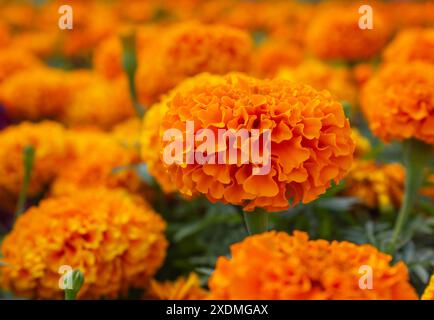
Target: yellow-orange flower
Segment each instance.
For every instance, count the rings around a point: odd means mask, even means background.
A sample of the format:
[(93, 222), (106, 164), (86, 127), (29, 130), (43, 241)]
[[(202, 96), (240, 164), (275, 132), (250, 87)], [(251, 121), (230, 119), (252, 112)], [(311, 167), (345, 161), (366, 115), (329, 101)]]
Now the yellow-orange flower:
[(162, 264), (166, 252), (167, 242), (164, 235), (165, 223), (144, 201), (125, 192), (117, 190), (96, 189), (77, 193), (72, 196), (50, 198), (42, 201), (38, 207), (34, 207), (18, 218), (13, 230), (5, 239), (2, 245), (3, 261), (5, 265), (1, 269), (1, 280), (2, 286), (20, 296), (45, 299), (62, 298), (63, 292), (59, 287), (59, 268), (65, 264), (84, 272), (85, 282), (79, 293), (80, 298), (99, 298), (103, 297), (114, 298), (132, 286), (144, 287)]
[(431, 278), (430, 282), (426, 288), (421, 298), (423, 300), (434, 300), (434, 274)]
[(52, 181), (59, 169), (63, 166), (66, 152), (65, 131), (61, 124), (49, 121), (46, 121), (36, 124), (25, 122), (12, 126), (10, 126), (0, 132), (0, 187), (7, 191), (13, 196), (18, 196), (24, 176), (23, 151), (26, 146), (33, 146), (35, 150), (35, 157), (28, 192), (30, 196), (34, 196), (43, 191), (46, 186)]
[(316, 89), (321, 90), (325, 89), (329, 91), (339, 100), (349, 102), (352, 106), (356, 101), (356, 89), (352, 80), (352, 76), (350, 71), (344, 68), (335, 68), (318, 60), (306, 60), (298, 66), (291, 68), (285, 68), (280, 71), (277, 76), (281, 78), (310, 85)]
[(307, 30), (306, 41), (307, 49), (318, 58), (329, 60), (346, 60), (353, 61), (369, 59), (379, 54), (389, 38), (391, 28), (379, 10), (375, 10), (375, 25), (373, 29), (364, 30), (359, 27), (359, 21), (361, 16), (358, 12), (359, 6), (331, 5), (318, 10)]
[(32, 54), (26, 51), (19, 49), (8, 47), (9, 48), (0, 49), (0, 83), (17, 72), (23, 70), (27, 69), (41, 66), (42, 64), (39, 59)]
[[(391, 265), (392, 257), (379, 251), (371, 245), (357, 245), (346, 241), (342, 242), (321, 240), (309, 240), (307, 233), (295, 231), (292, 236), (282, 232), (272, 232), (251, 236), (241, 242), (231, 246), (231, 258), (222, 257), (218, 258), (215, 270), (209, 281), (210, 299), (283, 299), (337, 299), (417, 299), (416, 293), (410, 284), (407, 268), (403, 262)], [(361, 274), (359, 273), (361, 266), (368, 266), (372, 268), (372, 273), (373, 288), (368, 290), (360, 287)]]
[[(331, 185), (331, 181), (339, 182), (351, 166), (354, 143), (352, 139), (349, 123), (344, 114), (342, 106), (334, 100), (327, 91), (318, 92), (312, 87), (279, 79), (269, 80), (261, 80), (238, 74), (230, 74), (223, 77), (214, 76), (209, 82), (200, 81), (189, 88), (177, 90), (172, 99), (167, 102), (168, 110), (164, 116), (161, 128), (161, 133), (173, 128), (181, 130), (183, 134), (183, 149), (186, 150), (186, 121), (194, 122), (194, 134), (204, 128), (215, 131), (222, 129), (235, 131), (245, 129), (250, 135), (253, 129), (270, 130), (270, 154), (265, 147), (260, 155), (265, 160), (261, 163), (266, 165), (266, 159), (270, 159), (270, 169), (268, 174), (252, 175), (253, 170), (258, 168), (253, 163), (251, 154), (247, 162), (242, 163), (240, 141), (229, 148), (227, 138), (220, 145), (216, 137), (214, 151), (208, 150), (207, 157), (215, 160), (215, 165), (210, 162), (189, 164), (184, 161), (166, 164), (173, 183), (181, 193), (190, 196), (200, 193), (205, 194), (211, 202), (220, 201), (244, 206), (244, 210), (249, 211), (258, 207), (273, 211), (283, 210), (290, 206), (289, 201), (294, 205), (301, 201), (305, 204), (315, 199)], [(238, 153), (237, 159), (228, 160), (226, 150), (235, 149)], [(226, 152), (225, 164), (217, 164), (220, 152)], [(169, 145), (172, 141), (162, 141), (161, 152)], [(254, 137), (249, 136), (244, 142), (252, 144)], [(204, 142), (196, 139), (195, 150)]]
[(420, 62), (414, 62), (409, 64), (389, 64), (385, 66), (373, 77), (368, 82), (362, 89), (361, 98), (361, 103), (363, 111), (369, 123), (371, 129), (378, 137), (387, 142), (393, 139), (401, 140), (413, 137), (423, 141), (429, 144), (434, 144), (434, 65)]
[(53, 54), (54, 54), (58, 44), (59, 44), (59, 30), (45, 30), (43, 31), (31, 31), (23, 32), (16, 36), (11, 40), (10, 46), (16, 48), (28, 51), (34, 54), (39, 57), (44, 58), (48, 57)]
[(354, 154), (355, 158), (361, 158), (368, 154), (371, 150), (371, 145), (369, 140), (361, 134), (359, 130), (355, 128), (352, 128), (351, 131), (352, 131), (351, 136), (352, 138), (355, 142), (355, 150)]
[(152, 280), (145, 298), (155, 300), (201, 300), (207, 298), (207, 291), (201, 288), (200, 282), (198, 277), (196, 273), (192, 273), (185, 277), (180, 277), (173, 281), (169, 281), (159, 282), (155, 280)]
[(346, 179), (345, 189), (343, 192), (344, 195), (355, 197), (368, 208), (375, 209), (386, 212), (400, 207), (403, 196), (405, 176), (405, 169), (400, 163), (392, 163), (379, 165), (372, 161), (366, 161), (360, 160), (355, 162)]
[(383, 53), (383, 60), (387, 63), (398, 63), (405, 64), (414, 61), (421, 61), (434, 64), (434, 28), (428, 28), (424, 29), (405, 29), (398, 33), (396, 37), (385, 49)]
[(136, 75), (136, 84), (139, 100), (143, 105), (148, 106), (157, 101), (162, 94), (166, 93), (187, 77), (193, 76), (202, 72), (208, 72), (218, 74), (224, 74), (230, 71), (247, 71), (250, 67), (250, 62), (252, 46), (250, 37), (246, 32), (233, 28), (221, 25), (205, 25), (193, 22), (186, 22), (162, 28), (148, 39), (148, 44), (138, 54), (138, 67)]

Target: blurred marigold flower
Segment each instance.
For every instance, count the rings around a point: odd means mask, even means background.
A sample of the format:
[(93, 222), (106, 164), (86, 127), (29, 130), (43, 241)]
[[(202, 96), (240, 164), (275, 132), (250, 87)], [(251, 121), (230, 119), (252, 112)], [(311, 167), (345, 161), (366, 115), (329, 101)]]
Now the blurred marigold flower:
[(42, 66), (42, 62), (35, 56), (29, 52), (21, 49), (17, 49), (12, 47), (9, 47), (0, 49), (0, 83), (7, 79), (14, 74), (19, 71)]
[(292, 68), (284, 68), (278, 73), (277, 77), (296, 82), (299, 82), (310, 85), (316, 89), (321, 90), (325, 89), (331, 92), (334, 97), (340, 101), (345, 101), (353, 105), (356, 103), (356, 89), (352, 80), (352, 74), (348, 69), (342, 68), (336, 68), (318, 60), (307, 60), (299, 65)]
[(362, 87), (375, 73), (375, 67), (370, 63), (360, 63), (356, 65), (355, 65), (353, 69), (352, 68), (353, 77), (358, 87)]
[(74, 130), (68, 132), (66, 137), (69, 153), (68, 163), (61, 167), (51, 187), (51, 193), (55, 195), (73, 194), (85, 189), (100, 187), (104, 187), (110, 189), (119, 188), (123, 188), (133, 193), (147, 193), (147, 187), (140, 179), (133, 166), (139, 164), (139, 155), (136, 149), (121, 145), (112, 135), (94, 130)]
[(14, 48), (19, 48), (30, 52), (41, 58), (46, 58), (50, 56), (55, 54), (60, 41), (59, 30), (54, 30), (52, 31), (31, 31), (23, 32), (16, 36), (11, 40), (10, 46)]
[[(210, 299), (280, 299), (284, 300), (303, 299), (363, 299), (418, 299), (417, 294), (410, 284), (407, 268), (403, 262), (391, 265), (392, 257), (379, 251), (371, 245), (357, 245), (346, 241), (342, 242), (321, 240), (309, 240), (306, 233), (297, 231), (291, 236), (283, 232), (272, 231), (260, 235), (250, 236), (241, 242), (231, 246), (231, 258), (223, 257), (218, 258), (215, 270), (209, 281)], [(364, 289), (359, 286), (362, 275), (359, 268), (366, 265), (372, 268), (372, 289)]]
[(405, 175), (405, 169), (401, 164), (397, 163), (382, 164), (378, 165), (373, 161), (359, 160), (354, 163), (352, 168), (346, 178), (345, 188), (343, 192), (344, 195), (355, 197), (359, 199), (361, 203), (371, 209), (379, 209), (383, 212), (389, 212), (400, 207), (403, 198)]
[(419, 61), (434, 64), (434, 28), (428, 28), (424, 29), (405, 29), (399, 32), (395, 38), (385, 49), (383, 53), (383, 59), (385, 63), (396, 63), (405, 64), (414, 61)]
[[(287, 208), (300, 202), (306, 203), (314, 200), (330, 186), (332, 181), (339, 182), (351, 167), (354, 146), (348, 121), (345, 117), (342, 106), (334, 100), (327, 91), (318, 92), (312, 87), (279, 79), (271, 80), (261, 80), (238, 74), (230, 74), (224, 77), (213, 76), (214, 81), (198, 81), (197, 85), (181, 90), (177, 90), (173, 98), (167, 102), (168, 110), (164, 115), (160, 133), (175, 127), (183, 132), (185, 145), (186, 121), (191, 121), (195, 124), (194, 133), (204, 128), (215, 131), (219, 129), (236, 130), (246, 129), (249, 133), (254, 129), (270, 131), (270, 171), (263, 175), (251, 175), (255, 166), (249, 157), (248, 163), (220, 164), (177, 163), (165, 164), (172, 180), (181, 193), (188, 196), (204, 193), (211, 202), (219, 201), (243, 206), (245, 211), (251, 211), (257, 207), (272, 211), (279, 211)], [(217, 157), (218, 150), (228, 150), (228, 142), (225, 138), (224, 145), (216, 145), (213, 155), (208, 153), (207, 157)], [(232, 146), (240, 153), (242, 147), (237, 143)], [(161, 152), (170, 143), (162, 141)], [(202, 142), (196, 140), (194, 144), (198, 147)], [(265, 150), (262, 156), (267, 157)]]
[(64, 163), (66, 150), (67, 150), (65, 139), (65, 130), (61, 124), (49, 121), (45, 121), (37, 124), (26, 122), (21, 123), (17, 125), (10, 126), (0, 132), (0, 189), (3, 189), (14, 197), (18, 196), (23, 179), (24, 172), (23, 161), (23, 150), (26, 146), (31, 145), (35, 148), (35, 158), (30, 180), (28, 192), (31, 197), (38, 195), (53, 179)]
[(93, 67), (95, 71), (103, 76), (108, 79), (114, 79), (120, 76), (124, 75), (124, 71), (122, 61), (123, 54), (123, 50), (122, 43), (119, 37), (113, 36), (101, 42), (95, 50), (93, 54)]
[(423, 294), (421, 298), (421, 300), (434, 300), (434, 275), (432, 275), (430, 281)]
[(364, 113), (374, 134), (386, 142), (388, 142), (393, 139), (402, 140), (414, 137), (429, 144), (434, 144), (434, 65), (418, 62), (414, 62), (409, 64), (390, 64), (383, 66), (377, 74), (369, 80), (362, 90), (361, 95), (361, 104)]
[(355, 158), (361, 158), (370, 153), (372, 148), (369, 139), (368, 139), (362, 135), (358, 129), (352, 127), (351, 132), (352, 130), (351, 135), (352, 138), (355, 142), (355, 152), (354, 154)]
[(253, 60), (253, 74), (259, 77), (274, 77), (282, 67), (292, 67), (297, 65), (303, 60), (303, 53), (301, 47), (291, 44), (270, 40), (272, 41), (267, 41), (256, 50)]
[(147, 39), (149, 43), (138, 52), (138, 67), (136, 75), (136, 84), (139, 101), (146, 107), (158, 100), (162, 94), (166, 93), (187, 77), (193, 76), (202, 72), (208, 72), (218, 74), (224, 74), (230, 71), (247, 71), (250, 67), (252, 45), (250, 37), (245, 31), (221, 25), (206, 25), (194, 22), (186, 22), (162, 28)]
[(192, 273), (185, 277), (180, 277), (173, 281), (168, 281), (160, 282), (152, 279), (147, 293), (145, 297), (146, 299), (157, 300), (202, 300), (206, 298), (209, 293), (201, 287), (200, 282), (198, 277), (196, 273)]
[(374, 10), (375, 14), (375, 24), (373, 29), (364, 30), (359, 27), (359, 20), (361, 16), (358, 11), (359, 6), (350, 6), (333, 4), (316, 11), (317, 12), (308, 28), (306, 38), (306, 45), (308, 50), (317, 57), (326, 60), (342, 60), (355, 61), (369, 59), (375, 57), (382, 49), (388, 40), (391, 32), (391, 28), (380, 10)]
[(45, 299), (62, 298), (63, 292), (59, 287), (59, 268), (63, 265), (68, 265), (83, 272), (85, 277), (85, 282), (79, 293), (79, 298), (99, 298), (103, 297), (114, 298), (125, 292), (130, 286), (145, 287), (161, 265), (166, 254), (167, 242), (164, 235), (165, 223), (143, 200), (118, 190), (96, 189), (77, 193), (72, 196), (50, 198), (42, 201), (38, 207), (34, 207), (18, 218), (13, 230), (5, 239), (2, 245), (2, 261), (6, 264), (1, 269), (1, 282), (3, 287), (20, 296)]

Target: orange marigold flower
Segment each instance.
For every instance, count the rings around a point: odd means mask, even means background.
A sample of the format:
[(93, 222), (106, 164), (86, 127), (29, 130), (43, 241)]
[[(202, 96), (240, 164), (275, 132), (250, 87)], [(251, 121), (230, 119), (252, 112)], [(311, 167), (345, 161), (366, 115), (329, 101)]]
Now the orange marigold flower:
[(378, 137), (387, 142), (393, 139), (401, 140), (413, 137), (423, 141), (429, 144), (434, 144), (434, 65), (418, 62), (414, 62), (410, 64), (392, 64), (384, 66), (375, 76), (371, 78), (363, 88), (361, 94), (361, 103), (363, 111), (369, 123), (371, 129)]
[(373, 65), (370, 63), (360, 63), (355, 66), (354, 67), (352, 71), (353, 73), (353, 77), (358, 86), (358, 87), (362, 87), (375, 73), (375, 69)]
[(371, 152), (371, 144), (369, 140), (361, 134), (359, 130), (355, 128), (352, 128), (351, 131), (352, 131), (351, 136), (352, 138), (355, 142), (355, 151), (354, 156), (357, 158), (361, 158)]
[(28, 52), (21, 49), (18, 49), (11, 47), (0, 49), (0, 83), (7, 79), (15, 73), (23, 70), (36, 67), (40, 67), (42, 65), (41, 61), (32, 54)]
[(404, 192), (405, 170), (401, 164), (397, 163), (392, 163), (379, 165), (372, 161), (365, 161), (359, 160), (354, 163), (353, 167), (346, 178), (345, 190), (343, 192), (344, 195), (355, 197), (359, 199), (361, 203), (371, 209), (379, 209), (383, 212), (387, 212), (400, 207)]
[(202, 289), (197, 274), (191, 272), (187, 278), (183, 277), (178, 277), (175, 281), (171, 281), (159, 282), (155, 280), (152, 280), (145, 298), (155, 300), (202, 300), (206, 298), (208, 294), (206, 290)]
[(184, 80), (168, 93), (160, 102), (153, 105), (144, 115), (141, 138), (141, 154), (142, 158), (146, 163), (149, 174), (154, 177), (159, 185), (165, 193), (171, 193), (176, 191), (176, 188), (172, 182), (168, 172), (161, 159), (158, 150), (161, 150), (160, 129), (163, 118), (168, 108), (167, 104), (175, 95), (178, 90), (185, 90), (193, 87), (199, 83), (205, 84), (220, 80), (220, 78), (216, 76), (212, 76), (206, 73), (205, 73)]
[(0, 84), (0, 103), (5, 109), (7, 113), (12, 119), (21, 120), (37, 120), (47, 118), (59, 118), (63, 111), (70, 102), (72, 95), (68, 81), (65, 80), (65, 72), (60, 70), (48, 68), (38, 68), (29, 70), (23, 70), (14, 74)]
[(347, 102), (353, 105), (356, 101), (356, 89), (353, 82), (351, 73), (348, 69), (342, 68), (335, 68), (318, 60), (306, 60), (298, 66), (291, 68), (285, 68), (280, 71), (277, 76), (281, 78), (310, 85), (316, 89), (321, 90), (325, 89), (331, 92), (338, 100)]
[(45, 58), (55, 53), (55, 51), (58, 47), (59, 41), (59, 30), (54, 30), (52, 31), (46, 30), (42, 31), (28, 31), (20, 33), (20, 34), (12, 39), (10, 46), (15, 48), (19, 48), (30, 52), (41, 58)]
[(383, 60), (387, 63), (398, 63), (405, 64), (414, 61), (421, 61), (434, 64), (434, 28), (428, 28), (424, 29), (406, 29), (399, 32), (396, 37), (385, 49), (383, 53)]
[(19, 193), (24, 176), (23, 151), (26, 146), (30, 145), (35, 148), (35, 157), (28, 192), (30, 196), (35, 196), (44, 190), (44, 189), (53, 179), (57, 173), (58, 169), (61, 168), (64, 162), (66, 150), (65, 133), (63, 126), (57, 123), (49, 121), (45, 121), (37, 124), (25, 122), (12, 126), (10, 126), (0, 132), (0, 189), (2, 188), (7, 192), (16, 197)]
[(63, 292), (59, 287), (59, 266), (68, 265), (83, 272), (86, 281), (79, 293), (79, 298), (98, 298), (105, 297), (114, 298), (123, 293), (131, 286), (145, 287), (162, 263), (166, 254), (167, 242), (164, 235), (165, 222), (142, 200), (123, 191), (96, 189), (77, 193), (72, 196), (50, 198), (42, 201), (39, 206), (30, 209), (18, 219), (12, 231), (5, 239), (2, 245), (3, 261), (5, 265), (1, 269), (1, 282), (3, 287), (20, 296), (45, 299), (62, 298)]
[(120, 38), (116, 36), (112, 36), (101, 43), (96, 49), (94, 53), (93, 60), (93, 66), (96, 72), (100, 74), (109, 79), (113, 79), (118, 77), (124, 75), (124, 71), (122, 62), (123, 52), (123, 47)]
[(277, 41), (267, 41), (256, 50), (253, 61), (253, 73), (259, 77), (274, 77), (282, 67), (292, 67), (297, 65), (303, 60), (303, 54), (302, 50), (299, 46)]
[(119, 143), (109, 134), (93, 130), (69, 131), (66, 137), (68, 149), (68, 163), (61, 167), (51, 187), (51, 193), (55, 195), (73, 194), (87, 188), (103, 187), (111, 189), (118, 188), (123, 188), (135, 193), (145, 192), (146, 186), (142, 183), (133, 166), (139, 163), (139, 154), (135, 149), (127, 148)]
[(312, 53), (319, 58), (329, 60), (345, 60), (354, 61), (368, 59), (378, 55), (388, 40), (391, 28), (379, 10), (375, 10), (375, 28), (368, 30), (364, 30), (359, 27), (360, 14), (358, 12), (359, 6), (332, 5), (316, 11), (319, 12), (313, 17), (313, 21), (308, 28), (306, 38), (307, 49)]
[(421, 298), (421, 300), (434, 300), (434, 274), (431, 278), (430, 282), (426, 288)]
[[(223, 257), (218, 258), (215, 270), (209, 281), (210, 299), (280, 299), (284, 300), (303, 299), (326, 299), (330, 300), (353, 299), (417, 299), (417, 294), (410, 284), (407, 268), (403, 262), (391, 265), (392, 257), (379, 251), (371, 245), (358, 245), (348, 242), (344, 242), (320, 240), (309, 240), (307, 233), (297, 231), (291, 236), (283, 232), (272, 231), (260, 235), (250, 236), (241, 242), (231, 246), (231, 258)], [(359, 283), (361, 275), (358, 270), (365, 265), (372, 267), (373, 288), (368, 290), (361, 289)]]
[(161, 95), (167, 92), (187, 77), (193, 76), (202, 72), (208, 72), (218, 74), (224, 74), (230, 71), (247, 71), (250, 67), (250, 62), (252, 46), (249, 34), (243, 31), (223, 25), (205, 25), (193, 22), (185, 22), (161, 29), (148, 39), (148, 44), (138, 54), (138, 67), (136, 75), (136, 83), (138, 96), (141, 103), (147, 106), (157, 101)]
[[(200, 193), (205, 194), (211, 202), (220, 201), (244, 206), (244, 210), (250, 211), (258, 207), (273, 211), (284, 210), (290, 206), (289, 201), (294, 205), (302, 200), (304, 204), (315, 199), (331, 185), (331, 181), (339, 182), (351, 167), (354, 146), (348, 121), (345, 117), (342, 106), (334, 100), (327, 91), (318, 92), (312, 87), (279, 79), (271, 80), (261, 80), (238, 74), (231, 74), (223, 77), (214, 76), (209, 82), (200, 81), (190, 88), (176, 91), (173, 98), (168, 101), (168, 111), (165, 113), (161, 127), (161, 132), (173, 128), (179, 129), (183, 134), (185, 151), (186, 139), (186, 121), (192, 121), (195, 127), (193, 134), (204, 128), (214, 130), (223, 129), (235, 131), (244, 129), (250, 134), (253, 129), (270, 130), (270, 154), (265, 151), (261, 156), (270, 159), (270, 171), (263, 175), (251, 175), (256, 166), (251, 160), (242, 163), (240, 158), (235, 162), (226, 160), (226, 164), (213, 164), (209, 161), (204, 164), (195, 163), (191, 164), (175, 162), (166, 166), (174, 184), (184, 195), (191, 196)], [(207, 157), (217, 159), (219, 152), (229, 150), (227, 138), (220, 146), (217, 137), (214, 152), (209, 151)], [(161, 152), (172, 142), (162, 141)], [(229, 147), (241, 152), (240, 143)], [(195, 141), (195, 150), (200, 149), (201, 141)], [(248, 137), (247, 143), (252, 142), (254, 138)]]
[[(65, 123), (73, 126), (90, 125), (96, 125), (104, 129), (108, 129), (112, 127), (116, 124), (133, 116), (134, 110), (129, 90), (128, 81), (126, 77), (122, 77), (109, 81), (92, 73), (89, 84), (85, 87), (80, 81), (81, 76), (76, 79), (77, 83), (70, 86), (82, 87), (78, 90), (75, 90), (69, 105), (65, 108), (60, 120)], [(73, 81), (74, 77), (71, 75), (70, 79)]]

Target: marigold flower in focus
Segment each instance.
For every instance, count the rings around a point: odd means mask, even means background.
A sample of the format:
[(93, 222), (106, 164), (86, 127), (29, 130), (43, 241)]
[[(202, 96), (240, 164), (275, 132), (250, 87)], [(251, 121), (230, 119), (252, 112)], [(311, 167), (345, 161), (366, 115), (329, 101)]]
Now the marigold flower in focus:
[(427, 28), (425, 29), (406, 29), (399, 32), (395, 38), (385, 49), (383, 53), (383, 60), (387, 63), (398, 63), (405, 64), (414, 61), (422, 61), (428, 63), (434, 64), (434, 28)]
[(379, 10), (374, 9), (375, 15), (375, 25), (373, 29), (364, 30), (359, 27), (359, 20), (361, 16), (358, 11), (359, 6), (332, 5), (332, 6), (318, 10), (307, 30), (306, 41), (307, 49), (314, 55), (319, 58), (327, 60), (344, 60), (355, 61), (369, 59), (375, 57), (382, 49), (388, 40), (391, 29), (386, 20)]
[(5, 239), (2, 245), (2, 261), (6, 264), (1, 269), (1, 285), (19, 296), (46, 299), (62, 298), (64, 293), (59, 287), (59, 266), (68, 265), (83, 272), (85, 277), (85, 282), (79, 293), (79, 298), (99, 298), (103, 297), (114, 298), (123, 293), (131, 286), (144, 287), (162, 264), (166, 252), (167, 242), (164, 235), (165, 223), (143, 200), (118, 190), (96, 189), (77, 193), (72, 196), (50, 198), (42, 201), (39, 206), (30, 209), (18, 219), (12, 231)]
[(430, 277), (432, 278), (431, 279), (423, 294), (421, 298), (421, 300), (434, 300), (434, 275)]
[[(346, 241), (342, 242), (321, 240), (309, 240), (306, 233), (297, 231), (291, 236), (283, 232), (273, 232), (248, 237), (241, 242), (231, 246), (231, 258), (223, 257), (218, 258), (215, 270), (209, 281), (210, 299), (265, 299), (269, 300), (318, 299), (336, 300), (349, 299), (386, 299), (418, 299), (417, 294), (410, 284), (407, 268), (403, 262), (391, 265), (392, 257), (379, 251), (371, 245), (357, 245)], [(372, 267), (373, 289), (365, 290), (359, 287), (360, 276), (359, 268), (365, 265)]]
[(12, 48), (11, 47), (0, 49), (0, 84), (9, 77), (15, 73), (23, 70), (31, 68), (40, 67), (42, 64), (40, 60), (37, 57), (30, 53), (21, 49)]
[(344, 68), (335, 68), (324, 63), (318, 60), (308, 60), (295, 67), (291, 68), (285, 68), (280, 71), (277, 76), (284, 79), (304, 83), (310, 85), (316, 89), (321, 90), (325, 89), (331, 92), (338, 100), (347, 102), (354, 106), (356, 99), (356, 89), (352, 80), (352, 76), (350, 71)]
[(404, 167), (398, 163), (383, 164), (379, 165), (372, 161), (359, 160), (354, 163), (352, 168), (346, 178), (345, 188), (343, 192), (344, 195), (355, 197), (359, 199), (361, 203), (371, 209), (379, 209), (383, 212), (388, 212), (392, 209), (396, 209), (400, 207), (402, 200), (404, 191), (405, 171)]
[(361, 94), (361, 105), (370, 127), (374, 134), (386, 142), (388, 142), (393, 139), (400, 140), (407, 139), (413, 137), (423, 141), (429, 144), (434, 144), (434, 65), (420, 62), (415, 62), (408, 64), (389, 64), (381, 68), (379, 72), (373, 77), (368, 82), (363, 88)]
[(153, 36), (149, 36), (148, 43), (138, 54), (138, 67), (136, 75), (136, 84), (139, 101), (146, 107), (158, 100), (162, 94), (166, 93), (184, 79), (203, 72), (208, 72), (218, 74), (224, 74), (230, 71), (247, 71), (250, 67), (252, 44), (249, 34), (243, 31), (223, 25), (206, 25), (193, 22), (186, 22), (160, 29)]
[(177, 91), (192, 88), (199, 83), (203, 84), (221, 81), (220, 77), (205, 73), (184, 80), (173, 89), (157, 103), (152, 106), (144, 115), (141, 138), (141, 155), (147, 166), (149, 174), (154, 178), (165, 193), (171, 193), (176, 191), (176, 188), (173, 184), (166, 168), (161, 159), (159, 150), (161, 149), (160, 129), (163, 118), (168, 109), (167, 103), (175, 96)]
[[(345, 117), (342, 106), (334, 100), (327, 91), (318, 92), (312, 87), (279, 79), (269, 80), (261, 80), (237, 74), (231, 74), (224, 77), (214, 76), (214, 81), (206, 82), (200, 81), (192, 87), (177, 91), (173, 98), (167, 102), (168, 110), (164, 116), (161, 127), (161, 132), (173, 128), (181, 130), (184, 136), (184, 151), (186, 138), (186, 121), (191, 121), (195, 124), (194, 135), (199, 130), (205, 128), (215, 131), (219, 129), (234, 130), (246, 129), (250, 134), (253, 129), (270, 130), (270, 155), (265, 150), (260, 156), (271, 159), (269, 174), (251, 175), (257, 166), (250, 160), (242, 164), (239, 155), (236, 163), (225, 160), (226, 164), (199, 163), (164, 163), (174, 184), (186, 197), (204, 193), (211, 202), (219, 201), (243, 206), (247, 212), (259, 207), (271, 211), (284, 210), (290, 206), (289, 201), (294, 205), (301, 201), (305, 204), (315, 199), (331, 185), (331, 181), (337, 182), (342, 179), (351, 166), (354, 145), (348, 121)], [(217, 137), (213, 154), (208, 150), (207, 158), (217, 158), (220, 151), (229, 149), (227, 138), (220, 146)], [(239, 154), (242, 150), (239, 143), (233, 145)], [(170, 142), (162, 142), (161, 153)], [(195, 141), (195, 150), (203, 142)], [(247, 144), (254, 138), (248, 137)]]
[(155, 280), (152, 280), (149, 287), (149, 290), (146, 295), (146, 299), (159, 300), (202, 300), (206, 298), (208, 294), (207, 291), (201, 288), (199, 279), (196, 273), (192, 273), (185, 277), (180, 277), (173, 281), (169, 281), (159, 282)]
[(25, 122), (12, 126), (6, 128), (0, 132), (0, 188), (11, 194), (11, 196), (17, 197), (20, 191), (24, 176), (23, 151), (26, 146), (30, 145), (35, 148), (35, 157), (29, 185), (28, 193), (30, 197), (38, 195), (53, 179), (64, 163), (66, 150), (65, 131), (62, 125), (51, 121), (45, 121), (37, 124)]

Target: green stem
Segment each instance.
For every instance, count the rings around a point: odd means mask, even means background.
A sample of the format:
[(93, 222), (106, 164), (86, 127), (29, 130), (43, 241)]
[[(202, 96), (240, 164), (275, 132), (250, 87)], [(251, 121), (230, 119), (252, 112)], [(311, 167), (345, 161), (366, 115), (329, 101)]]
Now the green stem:
[(21, 187), (17, 204), (16, 214), (14, 219), (24, 212), (30, 180), (33, 167), (35, 154), (35, 150), (33, 146), (26, 146), (23, 150), (23, 162), (24, 172), (23, 181)]
[(124, 69), (127, 75), (129, 87), (133, 103), (137, 116), (141, 118), (144, 114), (144, 108), (138, 102), (136, 89), (135, 82), (135, 78), (137, 67), (137, 63), (135, 34), (131, 34), (122, 38), (123, 50), (123, 54), (122, 61)]
[(406, 171), (406, 175), (404, 197), (393, 232), (391, 240), (391, 253), (393, 254), (396, 249), (398, 240), (404, 225), (416, 202), (419, 190), (423, 183), (424, 177), (424, 169), (429, 161), (431, 153), (431, 146), (415, 139), (409, 139), (403, 142), (403, 160)]
[(259, 234), (267, 231), (268, 227), (268, 217), (269, 213), (262, 209), (257, 208), (255, 211), (251, 212), (243, 212), (244, 218), (246, 225), (248, 231), (250, 235)]
[(84, 283), (84, 276), (83, 274), (79, 269), (72, 271), (71, 279), (72, 283), (72, 288), (68, 289), (69, 288), (65, 289), (65, 300), (75, 300), (79, 291)]

